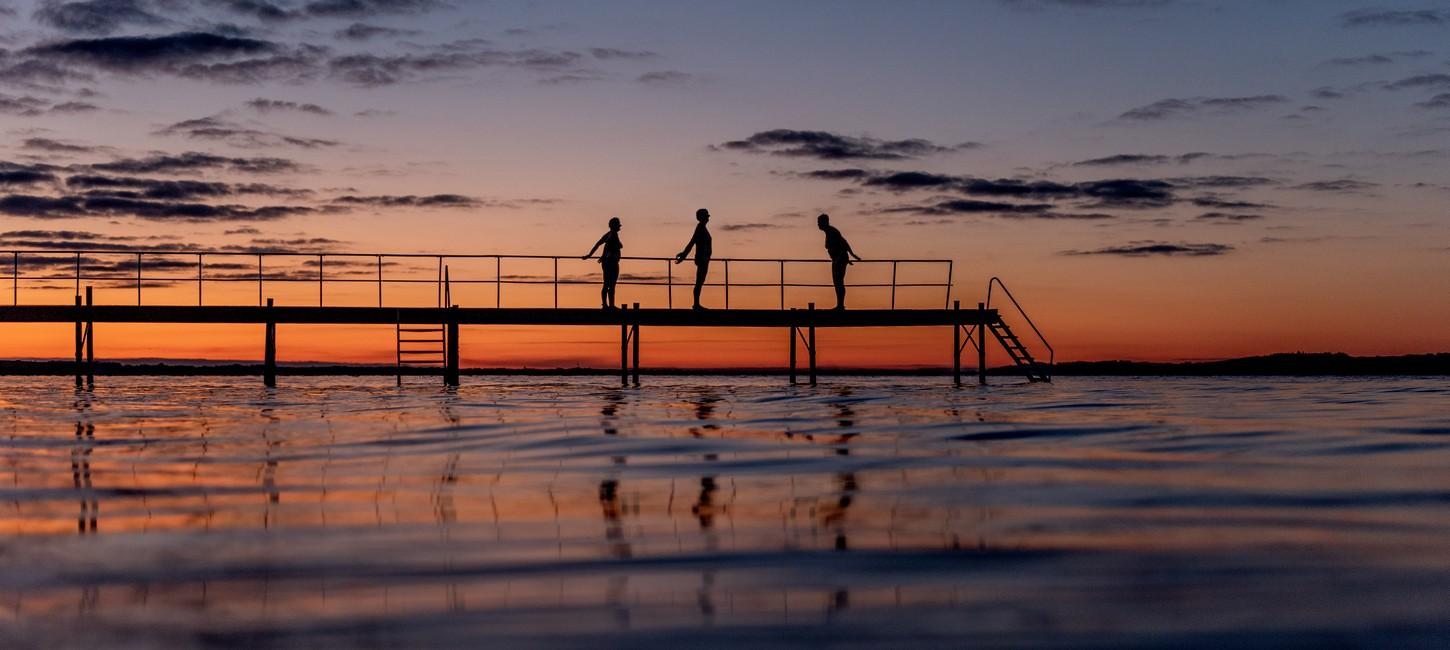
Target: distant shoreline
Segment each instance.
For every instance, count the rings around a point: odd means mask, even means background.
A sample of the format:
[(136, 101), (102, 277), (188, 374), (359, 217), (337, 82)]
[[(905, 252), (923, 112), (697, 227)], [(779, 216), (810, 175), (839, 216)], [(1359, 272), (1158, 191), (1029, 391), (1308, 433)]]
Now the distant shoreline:
[[(1450, 353), (1368, 357), (1358, 357), (1340, 353), (1286, 353), (1272, 355), (1200, 362), (1089, 361), (1057, 364), (1053, 374), (1060, 376), (1450, 376)], [(95, 369), (98, 376), (261, 376), (262, 364), (227, 362), (137, 360), (98, 362)], [(284, 376), (394, 376), (398, 370), (390, 365), (298, 363), (278, 365), (277, 374)], [(618, 376), (619, 368), (580, 368), (463, 368), (461, 374), (473, 376)], [(68, 376), (76, 373), (72, 360), (38, 360), (34, 361), (0, 361), (0, 376)], [(695, 375), (731, 376), (784, 375), (788, 370), (776, 367), (745, 368), (641, 368), (641, 375), (670, 376)], [(900, 368), (831, 367), (818, 369), (818, 374), (833, 376), (861, 375), (876, 376), (944, 376), (951, 373), (948, 367)], [(988, 370), (993, 377), (1020, 374), (1014, 367), (994, 367)], [(431, 375), (437, 372), (404, 369), (407, 375)], [(974, 375), (977, 371), (963, 368), (964, 375)]]

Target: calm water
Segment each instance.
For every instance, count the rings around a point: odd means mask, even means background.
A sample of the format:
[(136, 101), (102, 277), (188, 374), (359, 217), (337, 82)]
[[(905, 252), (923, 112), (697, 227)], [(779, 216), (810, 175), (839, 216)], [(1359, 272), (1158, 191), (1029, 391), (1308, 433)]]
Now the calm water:
[(786, 388), (781, 378), (647, 378), (643, 389), (619, 390), (607, 379), (473, 378), (453, 392), (421, 379), (400, 390), (387, 379), (288, 379), (272, 392), (252, 378), (104, 378), (93, 393), (73, 393), (64, 378), (0, 378), (0, 647), (425, 647), (597, 645), (627, 647), (1070, 645), (1450, 646), (1450, 389), (1444, 379), (1062, 379), (1057, 385), (951, 389), (942, 379), (830, 379), (820, 388)]

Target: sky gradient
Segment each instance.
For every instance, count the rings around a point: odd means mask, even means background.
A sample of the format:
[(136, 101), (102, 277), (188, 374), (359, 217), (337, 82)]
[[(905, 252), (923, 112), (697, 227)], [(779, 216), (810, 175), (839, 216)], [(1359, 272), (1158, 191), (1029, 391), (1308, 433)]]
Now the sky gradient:
[[(975, 305), (992, 275), (1006, 280), (1066, 359), (1205, 359), (1297, 350), (1392, 354), (1450, 350), (1450, 228), (1444, 206), (1450, 197), (1450, 4), (1430, 1), (988, 0), (969, 2), (437, 2), (430, 0), (104, 0), (0, 4), (0, 251), (78, 247), (323, 252), (583, 255), (617, 214), (627, 256), (671, 256), (689, 239), (695, 208), (708, 207), (718, 257), (825, 257), (813, 216), (827, 211), (863, 258), (952, 258), (954, 298)], [(614, 332), (490, 329), (464, 335), (467, 365), (610, 365)], [(115, 328), (98, 333), (100, 357), (256, 358), (260, 328)], [(778, 332), (680, 332), (646, 332), (647, 365), (780, 365), (786, 337)], [(831, 332), (821, 346), (828, 365), (944, 365), (950, 332)], [(391, 361), (391, 330), (295, 327), (282, 330), (283, 360)], [(65, 357), (70, 344), (66, 328), (7, 326), (0, 358)], [(22, 302), (69, 302), (71, 286), (44, 281), (21, 284)], [(147, 287), (148, 303), (194, 301), (195, 287)], [(663, 306), (663, 290), (625, 286), (619, 300)], [(315, 288), (277, 286), (282, 304), (315, 302)], [(491, 286), (458, 291), (463, 305), (492, 306)], [(511, 287), (508, 304), (543, 304), (546, 292)], [(915, 307), (942, 304), (940, 290), (901, 296)], [(493, 268), (449, 266), (455, 278), (493, 278)], [(134, 289), (118, 284), (101, 301), (134, 304)], [(770, 291), (732, 296), (732, 303), (772, 305)], [(564, 296), (570, 304), (593, 305), (597, 292), (586, 287)], [(625, 264), (625, 274), (661, 275), (663, 265)], [(598, 266), (577, 261), (560, 272), (584, 278)], [(880, 305), (886, 295), (861, 291), (852, 305)], [(829, 303), (825, 294), (798, 291), (788, 301)], [(124, 271), (124, 255), (87, 262)], [(774, 278), (774, 269), (736, 269), (744, 277)], [(244, 288), (206, 287), (218, 302)], [(703, 355), (686, 343), (699, 337), (715, 344)], [(506, 273), (547, 274), (527, 264)], [(881, 272), (856, 267), (853, 282)], [(343, 291), (328, 300), (369, 300)], [(825, 281), (824, 267), (799, 277)]]

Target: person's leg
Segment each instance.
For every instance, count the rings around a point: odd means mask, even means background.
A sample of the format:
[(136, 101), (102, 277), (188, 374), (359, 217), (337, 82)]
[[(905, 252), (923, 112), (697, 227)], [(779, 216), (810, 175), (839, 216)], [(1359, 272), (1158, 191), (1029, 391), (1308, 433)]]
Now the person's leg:
[(846, 291), (845, 286), (845, 276), (848, 263), (843, 260), (836, 260), (832, 262), (832, 275), (837, 300), (836, 309), (844, 309), (844, 300)]
[(607, 263), (601, 263), (602, 280), (601, 289), (601, 307), (608, 308), (608, 297), (610, 285), (609, 268)]
[(604, 272), (605, 277), (602, 297), (606, 302), (606, 307), (614, 307), (616, 304), (615, 296), (617, 283), (619, 275), (619, 265), (616, 263), (605, 265)]
[(709, 263), (709, 259), (699, 260), (697, 259), (696, 263), (697, 267), (697, 272), (696, 279), (693, 291), (694, 303), (693, 307), (697, 309), (703, 308), (700, 301), (702, 290), (708, 275)]

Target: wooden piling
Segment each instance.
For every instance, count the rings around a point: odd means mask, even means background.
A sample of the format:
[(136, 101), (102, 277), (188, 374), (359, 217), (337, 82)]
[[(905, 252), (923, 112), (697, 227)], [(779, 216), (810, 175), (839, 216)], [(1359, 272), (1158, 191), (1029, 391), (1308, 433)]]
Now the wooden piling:
[(808, 306), (809, 313), (808, 333), (807, 342), (809, 370), (809, 384), (813, 386), (817, 385), (817, 357), (816, 348), (815, 307), (815, 303), (809, 303)]
[[(978, 352), (978, 372), (979, 384), (984, 386), (987, 385), (987, 342), (986, 336), (987, 330), (987, 324), (984, 319), (979, 324), (977, 330)], [(985, 303), (978, 302), (978, 310), (980, 314), (985, 314)]]
[[(640, 337), (640, 327), (637, 319), (631, 328), (632, 332), (631, 337), (633, 341), (632, 360), (632, 379), (635, 386), (640, 386), (640, 350), (641, 346)], [(639, 303), (633, 303), (633, 312), (637, 313), (640, 308)]]
[(87, 316), (84, 336), (86, 344), (85, 354), (86, 358), (86, 384), (88, 388), (94, 388), (95, 363), (94, 339), (95, 335), (93, 319), (90, 314), (90, 309), (94, 304), (92, 287), (87, 286), (85, 302), (87, 309)]
[(622, 385), (627, 386), (629, 382), (629, 329), (627, 315), (629, 305), (625, 305), (620, 308), (621, 321), (620, 328), (621, 335), (620, 362), (621, 381)]
[[(952, 324), (953, 334), (953, 346), (952, 350), (953, 370), (953, 383), (957, 386), (961, 386), (961, 326), (958, 320), (954, 319)], [(960, 300), (953, 301), (953, 316), (959, 316), (960, 308)]]
[(790, 341), (789, 339), (789, 383), (794, 386), (797, 382), (797, 350), (798, 328), (792, 324), (789, 328)]
[(269, 313), (265, 324), (264, 345), (264, 385), (269, 388), (274, 388), (276, 384), (276, 324), (270, 313), (274, 303), (274, 299), (268, 297), (266, 304)]
[(460, 385), (461, 372), (460, 367), (460, 344), (459, 340), (460, 328), (459, 320), (456, 316), (457, 306), (450, 306), (448, 310), (445, 341), (445, 361), (444, 382), (446, 386), (456, 387)]
[(78, 389), (83, 387), (82, 360), (84, 340), (82, 309), (82, 299), (78, 292), (74, 298), (76, 307), (75, 314), (74, 331), (75, 347), (74, 351), (75, 355), (74, 374), (75, 387)]

